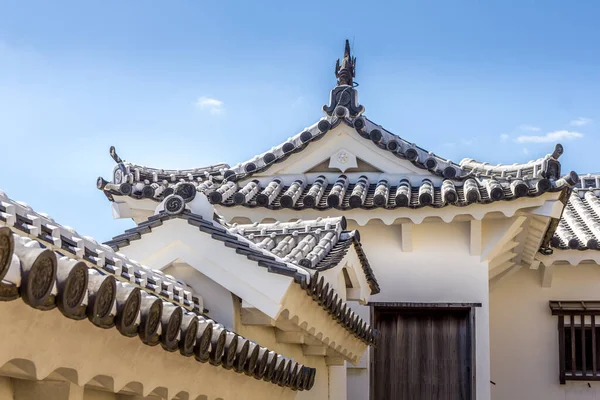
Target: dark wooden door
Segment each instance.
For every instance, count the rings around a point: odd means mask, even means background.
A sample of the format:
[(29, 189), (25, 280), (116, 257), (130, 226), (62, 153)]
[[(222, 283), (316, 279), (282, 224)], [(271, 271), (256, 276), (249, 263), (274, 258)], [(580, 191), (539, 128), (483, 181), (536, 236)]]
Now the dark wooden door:
[(378, 346), (374, 349), (372, 378), (373, 386), (373, 400), (472, 400), (472, 348), (470, 314), (469, 310), (430, 309), (426, 310), (381, 308), (374, 309), (374, 320), (376, 328), (380, 330), (381, 336)]

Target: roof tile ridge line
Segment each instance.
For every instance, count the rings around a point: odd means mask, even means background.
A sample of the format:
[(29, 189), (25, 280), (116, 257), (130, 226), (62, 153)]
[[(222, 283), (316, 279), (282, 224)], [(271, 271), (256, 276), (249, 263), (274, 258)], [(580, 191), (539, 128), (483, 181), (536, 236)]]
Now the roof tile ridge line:
[(367, 117), (363, 115), (362, 117), (375, 126), (384, 131), (391, 136), (402, 141), (406, 144), (413, 148), (415, 148), (427, 154), (437, 158), (442, 161), (457, 167), (461, 168), (461, 165), (449, 159), (443, 157), (422, 147), (418, 145), (414, 142), (409, 141), (401, 136), (392, 132), (381, 125), (375, 122)]
[(549, 255), (553, 253), (552, 246), (552, 239), (558, 228), (560, 223), (563, 219), (563, 214), (567, 204), (570, 196), (573, 191), (573, 187), (567, 187), (560, 189), (561, 193), (558, 200), (563, 203), (563, 207), (560, 215), (556, 218), (551, 218), (546, 231), (542, 239), (538, 252), (545, 255)]
[(151, 171), (165, 171), (163, 172), (172, 171), (174, 172), (179, 171), (189, 171), (211, 169), (219, 167), (228, 168), (230, 167), (229, 164), (222, 162), (217, 163), (201, 167), (190, 168), (178, 169), (170, 169), (156, 168), (145, 166), (128, 161), (122, 159), (117, 155), (115, 146), (110, 146), (109, 152), (116, 164), (122, 164), (127, 165), (130, 167), (148, 170)]
[(275, 150), (275, 149), (279, 149), (286, 143), (298, 139), (304, 132), (313, 130), (318, 127), (319, 122), (323, 120), (328, 119), (327, 117), (322, 117), (316, 122), (306, 127), (301, 131), (288, 138), (283, 142), (270, 148), (270, 149), (258, 154), (251, 158), (245, 161), (238, 163), (231, 168), (235, 168), (247, 163), (252, 162)]
[[(369, 263), (368, 258), (359, 239), (355, 235), (352, 239), (355, 250), (359, 256), (367, 281), (371, 287), (371, 294), (376, 294), (380, 293), (380, 287), (378, 281), (372, 268)], [(366, 262), (363, 262), (360, 256), (361, 254)], [(371, 281), (374, 284), (371, 286)]]
[[(133, 281), (122, 276), (123, 270), (123, 266), (118, 266), (114, 267), (115, 271), (111, 271), (105, 260), (101, 266), (85, 257), (85, 246), (84, 249), (84, 255), (78, 255), (66, 250), (40, 238), (41, 232), (37, 235), (18, 229), (15, 225), (16, 221), (13, 223), (8, 220), (4, 221), (0, 221), (0, 225), (6, 226), (15, 234), (21, 237), (26, 237), (36, 242), (41, 246), (70, 259), (77, 260), (85, 263), (87, 267), (103, 274), (109, 273), (122, 283), (127, 283), (139, 288), (148, 294), (156, 296), (162, 300), (181, 307), (188, 311), (196, 312), (197, 304), (194, 303), (193, 298), (198, 296), (184, 281), (183, 285), (176, 280), (170, 278), (160, 271), (152, 269), (127, 258), (110, 248), (104, 248), (104, 244), (96, 242), (99, 246), (103, 247), (102, 251), (110, 250), (114, 253), (111, 256), (113, 264), (108, 265), (116, 265), (115, 260), (122, 262), (123, 257), (129, 260), (129, 264), (135, 267), (140, 266), (150, 271), (157, 272), (161, 276), (161, 280), (172, 285), (176, 285), (181, 286), (183, 290), (190, 293), (192, 300), (187, 299), (191, 306), (187, 306), (181, 302), (175, 301), (167, 296), (161, 294), (162, 290), (158, 293), (141, 284), (136, 281), (135, 276)], [(51, 219), (40, 215), (34, 211), (30, 210), (38, 216), (51, 221), (50, 225), (49, 223), (41, 224), (46, 227), (52, 226), (58, 229), (64, 229), (65, 227), (55, 222)], [(98, 262), (107, 259), (104, 253), (100, 258), (91, 256)], [(76, 239), (80, 239), (84, 242), (91, 242), (78, 234)], [(62, 238), (73, 239), (65, 236), (61, 235)], [(185, 296), (177, 295), (181, 298), (186, 299)], [(97, 254), (97, 252), (87, 247), (87, 248)], [(6, 196), (11, 202), (15, 201)], [(120, 270), (121, 274), (115, 273)]]
[(541, 163), (549, 158), (551, 154), (544, 155), (546, 156), (520, 163), (515, 163), (511, 164), (503, 163), (492, 164), (486, 161), (479, 161), (472, 158), (464, 158), (460, 161), (459, 165), (464, 166), (470, 164), (477, 164), (483, 167), (489, 167), (489, 169), (502, 168), (506, 168), (524, 166), (532, 165), (537, 163)]
[[(501, 172), (513, 169), (518, 169), (539, 166), (540, 168), (539, 173), (544, 171), (544, 164), (547, 160), (551, 159), (557, 162), (564, 151), (563, 147), (560, 143), (556, 143), (555, 146), (554, 151), (536, 159), (521, 163), (506, 164), (500, 163), (494, 165), (487, 162), (478, 161), (471, 158), (464, 158), (460, 163), (461, 166), (474, 169), (481, 169)], [(539, 179), (539, 177), (533, 176), (532, 179)]]
[[(314, 141), (318, 140), (324, 136), (331, 129), (339, 124), (339, 120), (333, 125), (329, 120), (335, 119), (332, 117), (323, 117), (318, 121), (300, 132), (287, 139), (282, 143), (273, 147), (269, 150), (257, 155), (252, 158), (239, 163), (228, 169), (233, 172), (229, 176), (225, 176), (225, 180), (228, 181), (230, 177), (235, 181), (245, 179), (257, 173), (266, 171), (268, 169), (273, 165), (286, 159), (294, 153), (302, 150)], [(298, 147), (294, 143), (294, 148), (287, 152), (285, 152), (278, 157), (277, 156), (271, 161), (258, 168), (251, 171), (240, 171), (236, 172), (233, 170), (239, 170), (246, 165), (251, 164), (260, 159), (270, 152), (277, 150), (284, 151), (283, 147), (288, 143), (296, 142), (299, 138), (301, 142)], [(328, 125), (327, 129), (322, 132), (319, 129), (319, 124), (323, 121), (327, 121)], [(308, 131), (312, 136), (305, 141), (301, 138)], [(316, 135), (312, 132), (316, 130), (317, 131)]]
[[(429, 171), (431, 174), (456, 181), (461, 181), (469, 177), (468, 171), (462, 168), (462, 166), (449, 159), (444, 158), (413, 143), (409, 142), (401, 137), (388, 131), (371, 120), (362, 123), (360, 128), (356, 126), (356, 121), (367, 117), (357, 117), (354, 126), (355, 129), (363, 139), (372, 141), (381, 149), (389, 152), (397, 157), (408, 161), (418, 168)], [(382, 128), (393, 139), (384, 141), (381, 131)], [(392, 143), (397, 143), (392, 149), (388, 146)], [(369, 123), (372, 129), (366, 129)], [(377, 135), (373, 136), (374, 131)]]

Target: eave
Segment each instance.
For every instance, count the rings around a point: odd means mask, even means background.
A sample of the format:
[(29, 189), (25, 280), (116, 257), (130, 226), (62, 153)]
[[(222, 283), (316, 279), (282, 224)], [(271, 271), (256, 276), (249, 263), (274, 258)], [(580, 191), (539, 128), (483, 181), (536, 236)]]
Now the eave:
[[(336, 291), (334, 283), (330, 283), (316, 271), (311, 274), (301, 267), (286, 262), (258, 247), (240, 235), (232, 234), (226, 229), (187, 211), (182, 213), (172, 214), (161, 213), (114, 239), (108, 243), (119, 248), (136, 245), (142, 241), (144, 236), (154, 231), (160, 233), (162, 224), (186, 221), (188, 225), (197, 228), (193, 231), (184, 225), (178, 224), (175, 231), (180, 233), (178, 240), (185, 249), (192, 250), (192, 241), (196, 248), (199, 242), (195, 235), (207, 234), (217, 241), (222, 242), (228, 249), (223, 252), (234, 252), (234, 257), (223, 261), (227, 266), (229, 276), (241, 277), (243, 281), (236, 283), (221, 280), (210, 268), (200, 271), (239, 297), (250, 302), (262, 312), (275, 321), (285, 314), (284, 304), (289, 304), (288, 293), (303, 293), (303, 298), (292, 300), (303, 304), (309, 299), (313, 311), (309, 318), (296, 319), (308, 325), (307, 332), (322, 340), (330, 340), (339, 344), (343, 337), (344, 348), (335, 350), (352, 362), (357, 362), (362, 353), (355, 353), (365, 345), (374, 344), (377, 336), (375, 331), (364, 321), (355, 314)], [(246, 265), (249, 261), (259, 267), (265, 268), (270, 272), (283, 277), (276, 282), (277, 294), (266, 296), (266, 287), (276, 288), (261, 282), (261, 278)], [(204, 265), (207, 263), (195, 259), (193, 254), (185, 255), (181, 252), (176, 252), (178, 257), (192, 265)], [(156, 263), (162, 263), (166, 260), (155, 259), (145, 247), (144, 254)], [(166, 246), (171, 242), (162, 239), (157, 241)], [(239, 260), (239, 270), (235, 269), (235, 260)], [(137, 245), (134, 250), (140, 253), (142, 248)], [(327, 320), (327, 326), (317, 321)], [(341, 336), (339, 327), (346, 333)], [(224, 259), (226, 253), (222, 253), (220, 258)], [(156, 269), (161, 266), (152, 264)], [(300, 292), (293, 288), (300, 287)], [(247, 260), (242, 262), (241, 256)], [(332, 332), (340, 338), (332, 336)], [(294, 319), (292, 314), (288, 319)], [(244, 284), (251, 285), (245, 288)]]
[[(146, 346), (160, 346), (167, 352), (180, 352), (182, 359), (193, 356), (197, 362), (210, 364), (211, 368), (222, 366), (225, 370), (262, 378), (268, 361), (275, 369), (288, 372), (268, 378), (271, 383), (295, 390), (310, 389), (314, 383), (314, 369), (299, 364), (272, 351), (242, 337), (203, 315), (202, 300), (181, 288), (185, 283), (137, 263), (90, 238), (81, 238), (74, 230), (61, 226), (46, 216), (37, 213), (27, 206), (9, 199), (4, 193), (0, 193), (0, 302), (17, 302), (21, 299), (31, 308), (49, 313), (51, 319), (87, 320), (97, 328), (108, 330), (115, 328), (124, 337), (137, 337)], [(47, 334), (55, 343), (61, 339), (55, 336), (65, 333), (61, 331)], [(248, 359), (257, 358), (261, 354), (265, 364), (249, 363)], [(29, 347), (12, 346), (17, 353)], [(19, 311), (19, 321), (29, 312)], [(4, 308), (9, 313), (22, 307)], [(36, 323), (47, 318), (35, 315)], [(50, 326), (62, 326), (60, 322), (49, 322)], [(10, 326), (13, 321), (5, 320), (4, 326)], [(67, 365), (50, 364), (55, 368)]]

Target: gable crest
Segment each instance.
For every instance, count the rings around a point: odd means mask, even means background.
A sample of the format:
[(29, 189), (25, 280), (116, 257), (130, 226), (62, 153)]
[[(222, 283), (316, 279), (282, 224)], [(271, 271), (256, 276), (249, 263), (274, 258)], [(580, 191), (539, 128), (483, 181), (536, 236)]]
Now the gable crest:
[(357, 158), (353, 153), (345, 149), (340, 149), (330, 157), (329, 162), (329, 169), (339, 169), (343, 173), (349, 169), (358, 167)]

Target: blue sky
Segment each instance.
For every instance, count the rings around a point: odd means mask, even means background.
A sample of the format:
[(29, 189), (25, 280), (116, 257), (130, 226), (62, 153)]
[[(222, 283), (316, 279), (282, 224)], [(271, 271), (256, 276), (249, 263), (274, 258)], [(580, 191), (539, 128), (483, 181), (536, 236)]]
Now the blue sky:
[(280, 143), (317, 120), (335, 82), (333, 74), (334, 60), (342, 55), (344, 38), (350, 38), (358, 60), (357, 71), (360, 99), (369, 118), (406, 139), (453, 161), (468, 157), (495, 163), (523, 162), (550, 153), (558, 140), (565, 146), (562, 167), (580, 172), (600, 171), (597, 155), (600, 118), (600, 29), (597, 25), (600, 3), (593, 1), (501, 1), (301, 2), (101, 1), (41, 1), (15, 2), (0, 0), (0, 138), (3, 151), (0, 186), (11, 198), (23, 201), (83, 234), (106, 240), (134, 223), (113, 219), (109, 202), (95, 187), (96, 176), (110, 177), (114, 164), (107, 151), (114, 144), (122, 158), (158, 168), (187, 168), (223, 161), (233, 165)]

